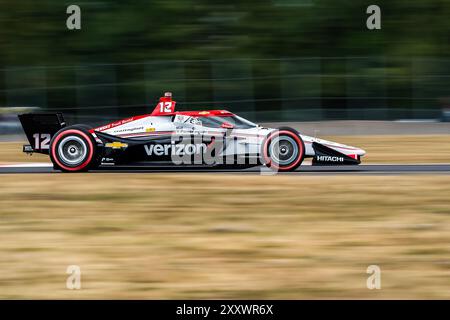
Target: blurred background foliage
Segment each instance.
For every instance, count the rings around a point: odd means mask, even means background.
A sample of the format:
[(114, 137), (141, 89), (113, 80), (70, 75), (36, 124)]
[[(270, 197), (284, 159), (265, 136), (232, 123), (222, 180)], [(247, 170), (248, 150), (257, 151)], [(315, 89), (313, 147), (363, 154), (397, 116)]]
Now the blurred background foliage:
[[(117, 117), (150, 111), (163, 91), (173, 91), (180, 109), (196, 109), (206, 107), (226, 108), (256, 120), (388, 119), (407, 118), (438, 118), (442, 109), (448, 106), (450, 70), (450, 2), (446, 0), (345, 1), (327, 0), (270, 0), (210, 1), (206, 0), (94, 1), (69, 2), (58, 0), (0, 0), (0, 107), (38, 106), (48, 110), (59, 110), (82, 117)], [(66, 29), (66, 7), (72, 4), (80, 5), (82, 12), (82, 30), (74, 31)], [(371, 31), (366, 28), (366, 8), (372, 4), (380, 5), (382, 12), (382, 29)]]

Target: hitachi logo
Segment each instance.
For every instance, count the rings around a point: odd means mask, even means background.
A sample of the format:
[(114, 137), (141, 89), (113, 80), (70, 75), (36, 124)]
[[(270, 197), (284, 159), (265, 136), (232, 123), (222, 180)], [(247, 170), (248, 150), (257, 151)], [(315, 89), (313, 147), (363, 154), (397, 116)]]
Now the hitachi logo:
[(207, 149), (207, 144), (185, 144), (179, 143), (181, 144), (171, 144), (161, 145), (159, 144), (145, 145), (145, 150), (147, 155), (150, 156), (154, 155), (158, 156), (169, 155), (175, 155), (179, 156), (186, 155), (192, 155), (196, 154), (205, 153)]
[(343, 157), (331, 156), (318, 156), (316, 157), (317, 161), (326, 162), (344, 162), (344, 158)]

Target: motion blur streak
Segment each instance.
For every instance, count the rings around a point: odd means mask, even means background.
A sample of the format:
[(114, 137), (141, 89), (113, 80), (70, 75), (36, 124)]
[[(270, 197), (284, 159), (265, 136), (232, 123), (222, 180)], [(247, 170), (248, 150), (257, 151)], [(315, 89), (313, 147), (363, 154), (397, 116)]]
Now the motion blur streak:
[[(450, 0), (376, 0), (381, 10), (381, 30), (367, 30), (367, 7), (375, 2), (366, 0), (226, 0), (78, 1), (81, 11), (81, 30), (66, 29), (67, 7), (71, 2), (56, 0), (0, 0), (0, 163), (45, 162), (49, 157), (28, 157), (21, 152), (24, 137), (16, 115), (23, 112), (61, 111), (70, 124), (83, 123), (95, 126), (151, 111), (163, 92), (172, 91), (180, 110), (227, 109), (258, 123), (273, 122), (294, 127), (302, 133), (327, 138), (363, 148), (368, 152), (364, 163), (450, 163)], [(265, 298), (427, 298), (450, 299), (450, 175), (338, 176), (283, 176), (184, 174), (104, 174), (46, 174), (0, 175), (0, 298), (209, 298), (252, 299)], [(82, 290), (66, 290), (67, 266), (80, 266)], [(382, 290), (366, 289), (368, 266), (379, 266), (382, 273)]]
[(368, 1), (358, 0), (347, 3), (331, 0), (246, 0), (233, 3), (226, 1), (189, 0), (139, 1), (132, 2), (98, 1), (80, 3), (82, 30), (66, 30), (66, 4), (56, 0), (33, 1), (29, 0), (12, 1), (0, 0), (0, 79), (0, 107), (31, 106), (71, 113), (75, 118), (97, 116), (100, 109), (105, 117), (121, 117), (146, 112), (163, 91), (171, 90), (182, 107), (219, 104), (254, 121), (291, 121), (333, 119), (388, 120), (402, 118), (442, 118), (442, 109), (449, 108), (450, 65), (448, 36), (450, 29), (450, 2), (437, 0), (376, 1), (382, 12), (382, 30), (368, 30), (366, 26)]
[[(326, 177), (272, 176), (138, 175), (117, 174), (89, 175), (26, 175), (1, 177), (0, 220), (0, 269), (0, 298), (281, 298), (450, 298), (448, 287), (449, 270), (450, 213), (448, 203), (450, 176), (390, 177)], [(366, 268), (374, 263), (382, 268), (383, 288), (375, 292), (366, 288)], [(67, 265), (80, 265), (83, 288), (76, 292), (65, 289)]]

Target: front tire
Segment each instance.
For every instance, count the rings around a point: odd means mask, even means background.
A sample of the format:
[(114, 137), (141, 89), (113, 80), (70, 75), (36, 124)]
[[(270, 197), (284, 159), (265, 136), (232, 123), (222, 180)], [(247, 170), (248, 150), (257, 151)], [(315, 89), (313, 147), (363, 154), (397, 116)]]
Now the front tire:
[(305, 146), (303, 141), (297, 131), (291, 128), (283, 127), (274, 131), (267, 136), (263, 143), (262, 148), (263, 161), (265, 165), (275, 171), (285, 172), (290, 171), (295, 171), (300, 166), (304, 159), (305, 155)]
[(59, 169), (65, 172), (82, 172), (94, 168), (97, 164), (97, 156), (98, 152), (95, 140), (85, 126), (71, 126), (62, 129), (55, 134), (50, 143), (50, 158), (53, 163), (55, 168)]

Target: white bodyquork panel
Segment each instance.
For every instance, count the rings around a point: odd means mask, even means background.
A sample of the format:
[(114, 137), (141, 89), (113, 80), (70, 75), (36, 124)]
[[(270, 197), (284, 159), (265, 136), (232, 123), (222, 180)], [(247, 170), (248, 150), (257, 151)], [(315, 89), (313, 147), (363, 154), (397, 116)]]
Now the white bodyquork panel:
[[(261, 144), (266, 136), (275, 129), (269, 129), (253, 128), (251, 129), (239, 129), (233, 130), (232, 136), (236, 136), (240, 138), (237, 142), (237, 146), (235, 147), (231, 145), (226, 149), (225, 154), (227, 155), (235, 153), (242, 154), (247, 152), (252, 153), (260, 153)], [(355, 155), (363, 156), (366, 152), (362, 149), (342, 144), (322, 139), (312, 137), (304, 135), (300, 135), (305, 145), (305, 155), (311, 157), (315, 155), (315, 152), (312, 146), (313, 141), (326, 146), (346, 155)]]
[(312, 142), (316, 142), (339, 152), (347, 155), (352, 154), (360, 155), (361, 156), (365, 155), (365, 151), (359, 148), (354, 147), (338, 143), (322, 139), (312, 137), (304, 135), (300, 135), (303, 140), (305, 144), (306, 151), (306, 155), (315, 155), (315, 153), (312, 147)]
[(142, 134), (161, 131), (164, 132), (168, 131), (172, 131), (175, 129), (170, 116), (149, 116), (143, 118), (126, 123), (123, 124), (110, 129), (104, 130), (103, 132), (113, 135), (124, 135), (137, 134), (142, 133)]

